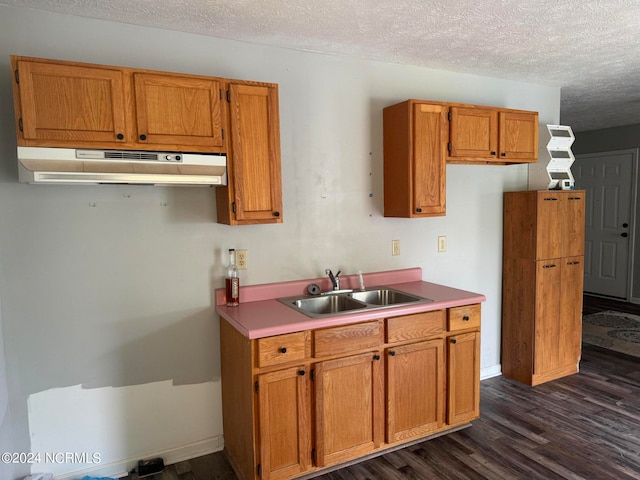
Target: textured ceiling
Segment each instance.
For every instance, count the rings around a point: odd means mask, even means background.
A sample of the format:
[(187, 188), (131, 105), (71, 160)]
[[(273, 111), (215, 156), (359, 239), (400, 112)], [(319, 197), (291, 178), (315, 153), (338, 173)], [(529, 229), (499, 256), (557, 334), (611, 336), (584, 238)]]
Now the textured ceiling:
[(561, 122), (578, 131), (640, 123), (640, 91), (636, 84), (640, 73), (640, 0), (256, 0), (0, 0), (0, 4), (19, 6), (87, 17), (202, 34), (288, 48), (455, 71), (561, 87)]

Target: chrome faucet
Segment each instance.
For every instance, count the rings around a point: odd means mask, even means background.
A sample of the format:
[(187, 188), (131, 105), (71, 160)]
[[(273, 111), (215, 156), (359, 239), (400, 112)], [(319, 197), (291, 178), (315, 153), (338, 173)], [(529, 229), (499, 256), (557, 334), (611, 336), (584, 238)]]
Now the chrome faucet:
[(325, 272), (329, 277), (331, 281), (333, 288), (334, 291), (340, 290), (340, 283), (339, 276), (341, 272), (340, 270), (334, 275), (332, 271), (330, 269), (326, 269)]

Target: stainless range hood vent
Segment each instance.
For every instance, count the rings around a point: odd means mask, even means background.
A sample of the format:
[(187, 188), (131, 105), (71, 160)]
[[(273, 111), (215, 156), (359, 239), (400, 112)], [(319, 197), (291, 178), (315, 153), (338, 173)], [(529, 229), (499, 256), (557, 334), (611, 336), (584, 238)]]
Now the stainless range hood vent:
[(26, 183), (89, 184), (98, 184), (109, 183), (113, 184), (194, 185), (210, 186), (227, 185), (226, 154), (168, 152), (100, 150), (34, 147), (18, 147), (19, 173), (19, 181)]
[(117, 159), (140, 160), (157, 161), (158, 154), (154, 153), (143, 152), (123, 151), (105, 151), (104, 158), (109, 159)]

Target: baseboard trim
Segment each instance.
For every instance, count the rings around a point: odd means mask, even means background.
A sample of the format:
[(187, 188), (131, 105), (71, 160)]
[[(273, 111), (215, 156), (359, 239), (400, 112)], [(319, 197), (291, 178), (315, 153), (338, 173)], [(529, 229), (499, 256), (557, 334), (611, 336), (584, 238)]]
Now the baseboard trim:
[(502, 375), (501, 368), (501, 363), (490, 367), (482, 368), (480, 374), (480, 379), (483, 380)]
[(86, 475), (98, 477), (106, 477), (121, 478), (127, 476), (129, 472), (137, 466), (138, 460), (149, 458), (162, 457), (166, 466), (172, 464), (217, 452), (222, 450), (224, 446), (223, 436), (219, 435), (198, 442), (168, 450), (153, 452), (134, 458), (125, 459), (121, 461), (114, 462), (87, 469), (74, 471), (61, 475), (55, 477), (56, 480), (68, 480), (80, 478)]

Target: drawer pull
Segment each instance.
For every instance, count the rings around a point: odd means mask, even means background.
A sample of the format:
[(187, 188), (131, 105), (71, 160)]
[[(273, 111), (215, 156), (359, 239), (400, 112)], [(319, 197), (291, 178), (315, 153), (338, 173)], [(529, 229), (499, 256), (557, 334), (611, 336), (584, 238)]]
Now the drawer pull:
[(462, 318), (463, 321), (469, 321), (470, 319), (471, 318), (467, 315), (464, 315)]
[(544, 201), (556, 201), (559, 199), (551, 197), (546, 197), (548, 198), (544, 198)]
[(301, 376), (304, 376), (306, 374), (305, 370), (301, 370), (297, 373)]
[(550, 264), (552, 265), (544, 265), (543, 268), (554, 268), (557, 266), (554, 264)]
[(389, 354), (391, 356), (395, 356), (396, 354), (396, 352), (394, 351), (390, 351)]
[(380, 358), (380, 355), (376, 355), (378, 354), (374, 355), (374, 360), (380, 360), (381, 356)]
[(581, 263), (578, 261), (570, 261), (572, 262), (568, 262), (567, 265), (576, 265)]
[(287, 351), (286, 347), (282, 347), (279, 349), (282, 354), (283, 352), (283, 354), (287, 352)]
[(457, 342), (458, 341), (454, 338), (452, 338), (451, 341), (452, 344), (456, 344)]

